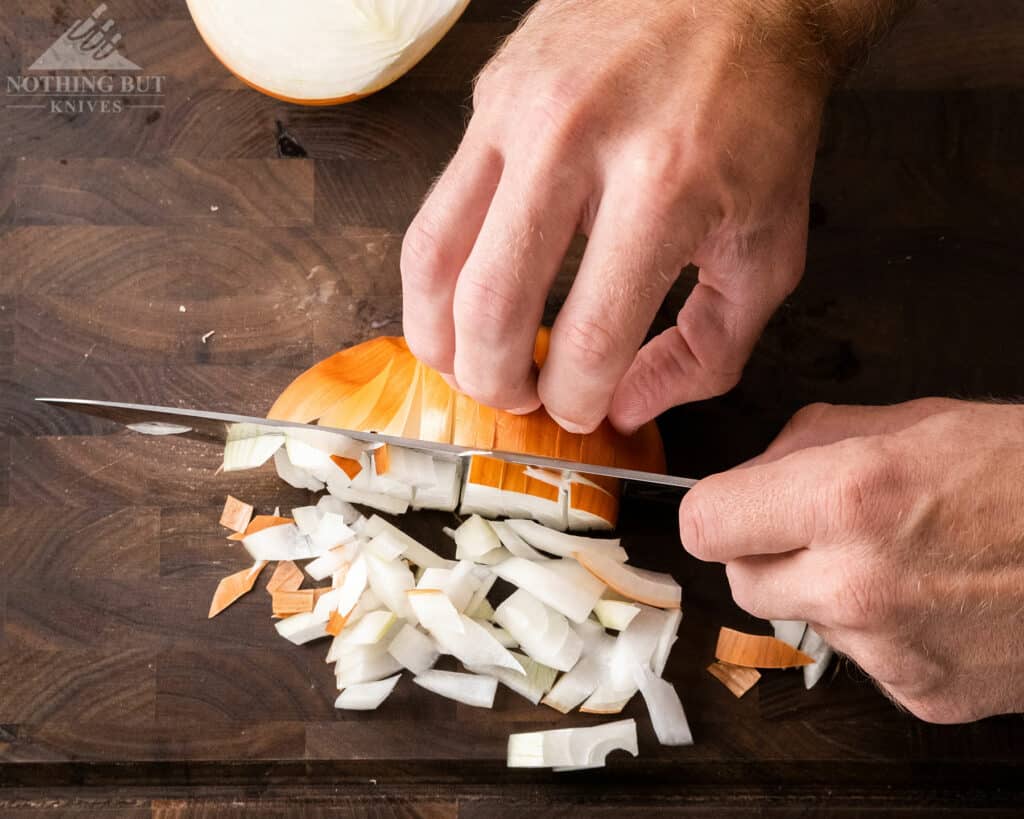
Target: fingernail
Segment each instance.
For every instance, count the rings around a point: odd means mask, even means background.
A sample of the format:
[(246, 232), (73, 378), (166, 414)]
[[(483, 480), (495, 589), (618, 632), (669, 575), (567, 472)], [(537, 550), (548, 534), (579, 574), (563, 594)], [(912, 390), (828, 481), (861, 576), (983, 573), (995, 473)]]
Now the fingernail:
[(594, 430), (563, 418), (552, 413), (549, 413), (554, 421), (566, 431), (577, 434), (587, 434)]
[(527, 415), (535, 411), (539, 408), (540, 404), (538, 401), (536, 404), (518, 408), (506, 410), (509, 413), (515, 415)]

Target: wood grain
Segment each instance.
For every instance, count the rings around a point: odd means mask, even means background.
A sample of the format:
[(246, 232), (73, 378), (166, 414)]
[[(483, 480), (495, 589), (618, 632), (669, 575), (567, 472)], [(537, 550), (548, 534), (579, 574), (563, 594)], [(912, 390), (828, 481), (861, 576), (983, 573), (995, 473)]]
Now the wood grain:
[(243, 160), (236, 162), (172, 159), (161, 161), (99, 159), (91, 161), (39, 161), (20, 164), (15, 182), (19, 224), (79, 224), (118, 225), (173, 224), (196, 225), (204, 222), (261, 227), (304, 225), (312, 222), (313, 186), (313, 165), (300, 159), (287, 164), (275, 161)]

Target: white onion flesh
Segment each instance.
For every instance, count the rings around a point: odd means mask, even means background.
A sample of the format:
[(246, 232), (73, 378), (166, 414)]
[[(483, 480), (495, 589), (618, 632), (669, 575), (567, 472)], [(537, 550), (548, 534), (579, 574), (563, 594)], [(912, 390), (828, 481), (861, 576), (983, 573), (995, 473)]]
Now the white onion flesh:
[(531, 546), (509, 526), (507, 521), (492, 521), (491, 526), (498, 536), (503, 546), (514, 556), (530, 560), (539, 560), (546, 557)]
[(664, 573), (651, 572), (626, 565), (611, 558), (592, 552), (577, 552), (577, 558), (590, 572), (620, 593), (634, 600), (663, 608), (679, 608), (681, 603), (681, 588), (671, 575)]
[(808, 625), (798, 649), (815, 660), (813, 664), (803, 666), (804, 683), (807, 690), (811, 689), (822, 677), (833, 655), (833, 650), (817, 632)]
[(430, 691), (441, 696), (472, 706), (492, 709), (498, 681), (493, 677), (432, 669), (414, 677), (413, 682)]
[(401, 675), (397, 674), (393, 676), (379, 681), (357, 684), (344, 689), (339, 695), (335, 702), (335, 708), (349, 710), (376, 710), (388, 698), (394, 689)]
[(526, 590), (542, 602), (575, 622), (581, 622), (587, 619), (605, 589), (604, 584), (591, 582), (578, 577), (576, 582), (561, 573), (558, 567), (563, 561), (556, 560), (542, 561), (529, 561), (522, 558), (513, 557), (493, 567), (495, 574), (508, 582)]
[(368, 519), (361, 533), (365, 538), (372, 538), (384, 531), (388, 532), (405, 545), (404, 557), (417, 566), (424, 568), (450, 568), (454, 566), (454, 562), (441, 557), (424, 545), (384, 519), (376, 515)]
[(421, 674), (434, 666), (439, 658), (440, 654), (431, 638), (416, 628), (404, 623), (392, 639), (387, 648), (388, 653), (405, 668), (416, 674)]
[(465, 520), (454, 533), (457, 550), (456, 556), (460, 559), (466, 559), (473, 560), (501, 547), (501, 542), (489, 522), (475, 514)]
[(570, 534), (552, 529), (532, 520), (512, 519), (505, 522), (511, 529), (530, 545), (543, 551), (562, 557), (572, 557), (576, 552), (591, 556), (597, 556), (624, 563), (627, 557), (619, 538), (596, 538)]
[(406, 593), (408, 605), (415, 614), (417, 620), (432, 631), (436, 630), (457, 632), (461, 633), (464, 629), (461, 614), (442, 590), (428, 589), (412, 589)]
[(507, 763), (509, 767), (569, 769), (579, 769), (604, 765), (607, 755), (614, 750), (624, 750), (635, 757), (639, 753), (635, 720), (629, 719), (594, 726), (515, 734), (510, 735), (508, 744)]
[(799, 649), (807, 628), (807, 623), (804, 621), (790, 620), (771, 620), (770, 622), (773, 627), (775, 638), (784, 642), (793, 647)]
[[(303, 489), (315, 492), (322, 490), (325, 486), (324, 482), (320, 480), (306, 470), (292, 464), (284, 448), (279, 448), (274, 454), (274, 462), (276, 471), (279, 477), (294, 488)], [(250, 467), (237, 467), (241, 469)]]
[(318, 639), (330, 636), (326, 630), (324, 621), (319, 619), (313, 612), (305, 612), (290, 616), (276, 623), (275, 627), (280, 635), (296, 645), (300, 645)]
[(658, 677), (648, 668), (638, 665), (633, 668), (634, 679), (646, 703), (656, 735), (661, 745), (672, 746), (693, 745), (693, 737), (680, 699), (674, 687), (668, 682)]
[(363, 683), (377, 681), (390, 676), (402, 670), (401, 664), (385, 651), (375, 650), (372, 654), (367, 652), (368, 656), (355, 662), (349, 662), (347, 657), (343, 666), (340, 662), (336, 678), (337, 688), (342, 689)]
[(552, 609), (523, 589), (518, 589), (495, 610), (494, 620), (514, 638), (529, 656), (542, 663), (558, 670), (569, 671), (579, 660), (583, 646), (582, 640), (570, 626), (568, 619), (560, 613)]
[(625, 629), (640, 611), (640, 606), (624, 601), (601, 599), (595, 606), (594, 613), (601, 625), (608, 629), (616, 631), (621, 631)]
[(471, 672), (495, 677), (498, 681), (535, 705), (539, 704), (540, 700), (551, 688), (558, 673), (556, 669), (544, 665), (521, 653), (512, 652), (513, 656), (523, 669), (522, 673), (500, 666), (468, 667)]

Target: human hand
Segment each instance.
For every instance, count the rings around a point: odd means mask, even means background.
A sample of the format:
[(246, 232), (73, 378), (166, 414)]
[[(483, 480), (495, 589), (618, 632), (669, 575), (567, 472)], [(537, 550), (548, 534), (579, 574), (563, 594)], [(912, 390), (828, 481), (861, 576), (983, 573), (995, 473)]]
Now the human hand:
[[(479, 77), (474, 96), (474, 114), (455, 157), (408, 230), (402, 252), (405, 336), (415, 354), (481, 403), (525, 413), (542, 403), (567, 430), (590, 431), (607, 415), (618, 428), (630, 431), (672, 405), (720, 394), (735, 384), (760, 332), (776, 307), (797, 284), (804, 264), (810, 175), (832, 59), (843, 49), (834, 44), (826, 55), (823, 26), (793, 10), (800, 4), (743, 0), (540, 1)], [(574, 285), (553, 327), (547, 361), (538, 376), (532, 362), (534, 340), (549, 290), (575, 232), (590, 236)], [(671, 329), (639, 349), (667, 291), (688, 262), (700, 266), (699, 281)], [(855, 15), (847, 14), (844, 31), (857, 30)]]
[(701, 560), (724, 562), (735, 602), (749, 613), (768, 619), (807, 620), (833, 647), (849, 656), (896, 701), (924, 720), (943, 723), (964, 722), (995, 714), (1024, 711), (1024, 407), (929, 399), (889, 407), (809, 406), (797, 414), (761, 457), (733, 470), (704, 479), (685, 496), (679, 511), (683, 546)]

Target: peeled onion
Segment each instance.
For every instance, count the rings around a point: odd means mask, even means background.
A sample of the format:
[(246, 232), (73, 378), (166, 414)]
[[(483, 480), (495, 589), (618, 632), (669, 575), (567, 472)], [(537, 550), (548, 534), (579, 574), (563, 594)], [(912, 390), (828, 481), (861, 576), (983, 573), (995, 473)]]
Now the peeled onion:
[(413, 67), (444, 35), (469, 3), (465, 0), (302, 0), (299, 7), (276, 0), (188, 0), (188, 5), (197, 29), (211, 50), (230, 71), (257, 90), (286, 101), (312, 105), (327, 105), (355, 100), (387, 86)]

